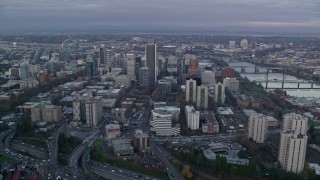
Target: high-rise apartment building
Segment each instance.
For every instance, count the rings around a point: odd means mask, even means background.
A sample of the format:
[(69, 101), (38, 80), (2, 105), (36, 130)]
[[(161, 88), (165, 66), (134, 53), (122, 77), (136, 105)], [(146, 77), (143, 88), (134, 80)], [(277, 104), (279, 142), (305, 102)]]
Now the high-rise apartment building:
[(206, 109), (208, 108), (208, 86), (207, 86), (203, 84), (201, 86), (197, 86), (197, 97), (196, 104), (197, 108)]
[(200, 121), (199, 123), (200, 114), (199, 111), (196, 111), (193, 106), (185, 106), (185, 116), (186, 114), (188, 128), (190, 128), (192, 130), (198, 130), (199, 128)]
[(297, 173), (301, 172), (304, 168), (305, 158), (306, 154), (307, 142), (308, 137), (306, 136), (308, 125), (308, 119), (304, 117), (299, 114), (294, 113), (290, 113), (283, 116), (283, 131), (281, 134), (279, 150), (279, 155), (278, 159), (284, 170), (292, 172)]
[(86, 114), (86, 125), (90, 127), (96, 126), (98, 122), (102, 119), (103, 115), (103, 98), (98, 96), (97, 97), (93, 97), (87, 100), (85, 104)]
[(268, 120), (267, 116), (266, 116), (262, 114), (253, 114), (255, 115), (250, 115), (249, 119), (248, 128), (248, 138), (252, 138), (253, 140), (254, 141), (258, 143), (264, 143), (267, 137)]
[(197, 81), (191, 78), (191, 79), (186, 80), (186, 102), (196, 103), (196, 99), (197, 93), (196, 94), (197, 88), (196, 89), (197, 85)]
[(215, 85), (214, 92), (215, 90), (214, 102), (220, 104), (224, 104), (225, 100), (225, 88), (224, 84), (223, 84), (219, 82), (220, 83), (216, 83)]
[(215, 72), (211, 70), (204, 70), (201, 74), (201, 80), (203, 84), (214, 84), (215, 82)]
[(285, 114), (283, 117), (283, 131), (297, 131), (297, 133), (301, 133), (302, 135), (306, 135), (308, 127), (308, 118), (302, 116), (302, 115), (294, 113), (288, 113), (290, 114)]
[(149, 69), (149, 85), (151, 86), (155, 86), (157, 79), (158, 72), (157, 57), (157, 47), (155, 43), (154, 39), (149, 39), (145, 47), (146, 63), (146, 67), (150, 68)]
[(283, 168), (285, 170), (291, 172), (297, 173), (301, 172), (304, 168), (307, 144), (307, 136), (294, 131), (283, 131), (281, 134), (280, 144), (279, 149), (279, 155), (278, 160)]
[(238, 80), (235, 78), (225, 78), (224, 80), (223, 78), (223, 83), (225, 87), (226, 88), (227, 88), (231, 91), (239, 91), (239, 84), (240, 86), (239, 80)]

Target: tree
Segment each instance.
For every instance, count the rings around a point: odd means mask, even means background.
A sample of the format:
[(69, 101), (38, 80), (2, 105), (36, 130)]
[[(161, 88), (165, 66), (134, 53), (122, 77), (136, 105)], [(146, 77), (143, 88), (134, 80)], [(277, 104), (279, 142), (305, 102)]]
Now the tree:
[(190, 166), (186, 165), (184, 165), (181, 171), (181, 175), (187, 178), (188, 179), (192, 179), (193, 175), (191, 171)]
[(202, 153), (198, 153), (196, 157), (196, 164), (201, 168), (203, 168), (205, 164), (204, 163), (204, 159)]

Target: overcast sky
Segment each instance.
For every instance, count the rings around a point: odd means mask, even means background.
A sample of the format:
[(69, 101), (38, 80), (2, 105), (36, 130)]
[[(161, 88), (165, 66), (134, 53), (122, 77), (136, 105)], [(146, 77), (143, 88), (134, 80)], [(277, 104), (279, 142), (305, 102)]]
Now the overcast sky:
[(315, 33), (320, 32), (320, 0), (0, 0), (0, 32), (15, 32), (58, 31), (62, 32), (67, 31), (106, 31), (114, 29), (126, 31), (137, 30), (143, 32), (155, 30), (163, 30), (202, 31), (206, 30), (217, 31), (258, 31)]

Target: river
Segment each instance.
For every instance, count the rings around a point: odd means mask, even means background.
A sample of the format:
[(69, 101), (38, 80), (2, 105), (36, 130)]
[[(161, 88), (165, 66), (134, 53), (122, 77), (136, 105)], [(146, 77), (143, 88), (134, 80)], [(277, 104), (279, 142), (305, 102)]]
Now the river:
[[(266, 79), (266, 74), (267, 70), (266, 68), (257, 66), (251, 63), (245, 62), (230, 62), (228, 63), (230, 67), (234, 67), (235, 70), (240, 73), (242, 77), (246, 77), (251, 81), (267, 80)], [(288, 95), (296, 97), (313, 97), (320, 98), (320, 89), (298, 89), (297, 86), (299, 85), (296, 83), (284, 83), (284, 87), (291, 88), (297, 88), (297, 89), (285, 89)], [(269, 82), (268, 85), (268, 90), (276, 89), (277, 88), (281, 88), (282, 85), (281, 82), (283, 78), (283, 74), (281, 73), (275, 73), (269, 72), (268, 79), (274, 81), (274, 80), (278, 80), (280, 82)], [(307, 80), (299, 79), (297, 77), (290, 75), (285, 75), (285, 80), (298, 80), (304, 83), (300, 83), (300, 87), (304, 87), (306, 88), (311, 87), (311, 82), (310, 84)], [(259, 74), (251, 74), (255, 71), (255, 67), (259, 67)], [(245, 72), (247, 73), (241, 73), (241, 68), (239, 67), (245, 67)], [(266, 87), (266, 83), (261, 83), (261, 84), (264, 88)], [(315, 85), (314, 83), (313, 87), (315, 87), (320, 88), (320, 85)]]

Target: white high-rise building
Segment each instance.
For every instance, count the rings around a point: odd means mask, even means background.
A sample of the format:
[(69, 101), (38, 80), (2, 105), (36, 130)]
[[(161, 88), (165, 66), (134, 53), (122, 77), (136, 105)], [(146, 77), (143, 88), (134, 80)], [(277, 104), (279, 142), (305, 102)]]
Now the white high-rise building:
[(229, 48), (231, 49), (235, 49), (236, 47), (236, 42), (234, 41), (229, 41)]
[(98, 122), (102, 119), (103, 115), (103, 98), (98, 96), (93, 98), (92, 98), (87, 101), (86, 101), (85, 105), (86, 113), (86, 122), (87, 126), (92, 127), (92, 126), (96, 126)]
[(264, 143), (264, 140), (265, 142), (267, 136), (268, 120), (267, 116), (266, 116), (262, 114), (253, 114), (255, 115), (250, 115), (249, 119), (248, 128), (248, 138), (252, 138), (255, 142), (260, 143)]
[(223, 83), (225, 87), (226, 88), (227, 88), (232, 91), (239, 91), (239, 80), (238, 80), (235, 78), (230, 78), (226, 77), (228, 78), (223, 79)]
[(279, 150), (279, 155), (278, 160), (283, 168), (284, 170), (292, 172), (297, 173), (301, 172), (304, 168), (307, 144), (307, 139), (308, 137), (297, 132), (291, 131), (285, 131), (281, 133), (281, 136)]
[(197, 97), (196, 104), (197, 108), (207, 109), (208, 107), (208, 86), (202, 84), (201, 86), (197, 86)]
[(297, 133), (301, 133), (302, 135), (306, 135), (308, 127), (308, 119), (299, 114), (293, 113), (288, 113), (290, 114), (285, 114), (283, 117), (283, 131), (297, 131)]
[(188, 128), (190, 128), (192, 130), (198, 130), (199, 128), (200, 121), (199, 123), (200, 114), (199, 111), (196, 111), (193, 106), (185, 106), (185, 116), (186, 114)]
[(214, 102), (220, 104), (224, 104), (225, 100), (225, 88), (224, 84), (223, 84), (219, 82), (220, 83), (216, 83), (215, 86), (214, 92), (215, 90)]
[(191, 78), (192, 79), (186, 80), (186, 102), (189, 102), (196, 103), (196, 98), (197, 92), (196, 94), (197, 89), (196, 86), (197, 88), (197, 84), (196, 80), (195, 80)]
[(241, 48), (246, 49), (248, 48), (248, 40), (244, 39), (240, 42), (240, 44)]
[(304, 117), (299, 114), (294, 113), (290, 113), (283, 116), (283, 131), (281, 134), (279, 150), (279, 155), (278, 159), (284, 170), (292, 172), (298, 173), (302, 171), (304, 167), (308, 137), (306, 136), (308, 125), (308, 119)]
[(201, 74), (201, 80), (203, 84), (214, 84), (215, 82), (215, 72), (210, 70), (204, 70)]
[(129, 75), (130, 80), (134, 80), (136, 79), (135, 74), (135, 55), (133, 54), (126, 54), (125, 58), (126, 60), (126, 66), (127, 70), (126, 70), (128, 77)]

